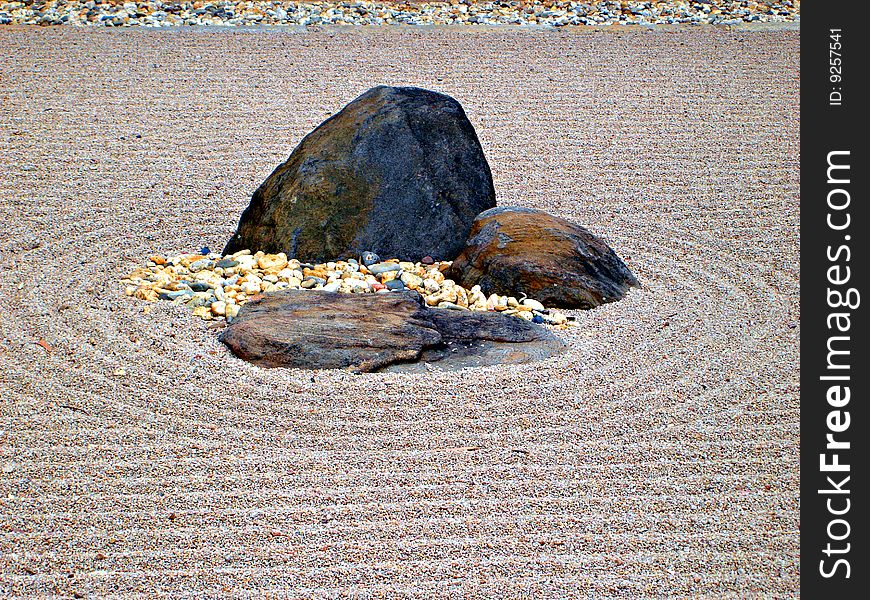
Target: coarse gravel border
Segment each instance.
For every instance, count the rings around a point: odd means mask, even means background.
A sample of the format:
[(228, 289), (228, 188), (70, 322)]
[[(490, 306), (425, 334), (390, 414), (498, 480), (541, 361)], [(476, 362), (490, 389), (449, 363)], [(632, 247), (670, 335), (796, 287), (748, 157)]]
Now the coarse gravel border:
[(483, 24), (512, 27), (541, 26), (552, 27), (666, 24), (719, 25), (733, 26), (748, 23), (786, 23), (800, 21), (800, 0), (746, 0), (738, 1), (706, 0), (702, 2), (679, 0), (669, 2), (619, 1), (578, 2), (561, 0), (511, 0), (492, 2), (453, 0), (449, 2), (317, 1), (264, 0), (244, 1), (223, 0), (167, 1), (23, 0), (0, 3), (0, 25), (23, 24), (46, 26), (146, 27), (229, 26), (269, 25), (314, 27), (322, 25), (359, 26), (381, 25), (402, 26), (437, 25), (472, 26)]

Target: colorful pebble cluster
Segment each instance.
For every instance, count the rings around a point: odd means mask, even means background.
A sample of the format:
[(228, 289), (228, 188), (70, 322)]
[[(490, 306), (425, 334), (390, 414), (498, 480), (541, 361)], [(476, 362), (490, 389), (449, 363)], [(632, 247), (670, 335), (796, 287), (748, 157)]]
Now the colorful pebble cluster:
[(452, 262), (431, 260), (428, 256), (416, 263), (391, 259), (382, 261), (375, 253), (365, 252), (360, 258), (312, 264), (289, 258), (283, 253), (273, 254), (244, 250), (225, 256), (203, 249), (200, 253), (170, 256), (152, 255), (144, 266), (137, 268), (121, 281), (127, 295), (149, 302), (164, 300), (184, 305), (192, 309), (194, 315), (206, 320), (225, 319), (230, 323), (248, 300), (263, 293), (287, 289), (311, 289), (348, 293), (388, 293), (394, 291), (415, 290), (422, 296), (428, 306), (456, 310), (496, 311), (535, 322), (563, 327), (569, 323), (565, 315), (530, 298), (483, 294), (479, 286), (466, 289), (443, 275)]
[(161, 27), (168, 26), (252, 26), (267, 25), (290, 26), (347, 25), (433, 25), (472, 24), (557, 27), (582, 25), (603, 26), (618, 24), (713, 24), (734, 25), (749, 22), (786, 22), (799, 20), (800, 0), (721, 1), (616, 1), (580, 2), (556, 0), (519, 0), (488, 2), (465, 0), (413, 3), (400, 2), (270, 1), (136, 1), (26, 0), (22, 2), (0, 2), (0, 24), (131, 26)]

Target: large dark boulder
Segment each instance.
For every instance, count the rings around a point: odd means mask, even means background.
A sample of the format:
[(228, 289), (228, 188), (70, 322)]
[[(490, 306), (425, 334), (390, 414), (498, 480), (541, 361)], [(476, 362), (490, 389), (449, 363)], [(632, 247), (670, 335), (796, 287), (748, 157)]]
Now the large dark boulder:
[(437, 368), (446, 369), (494, 364), (519, 363), (546, 358), (563, 350), (564, 344), (546, 328), (515, 317), (495, 313), (463, 311), (427, 307), (418, 293), (409, 291), (384, 294), (348, 294), (311, 290), (285, 290), (266, 294), (245, 304), (234, 321), (221, 335), (221, 339), (237, 357), (264, 367), (292, 367), (310, 369), (346, 368), (362, 372), (379, 370), (389, 367), (393, 370), (417, 370), (411, 363), (418, 360), (431, 361)]
[(224, 255), (246, 248), (272, 253), (285, 252), (288, 256), (314, 262), (355, 256), (368, 249), (384, 256), (416, 261), (428, 255), (439, 260), (450, 260), (460, 252), (476, 214), (495, 205), (495, 194), (490, 170), (473, 127), (458, 101), (446, 95), (418, 88), (378, 86), (364, 93), (305, 137), (283, 164), (278, 167), (254, 193), (250, 204), (242, 214), (237, 231), (224, 249)]
[(624, 263), (606, 243), (581, 226), (538, 210), (513, 207), (499, 207), (482, 212), (475, 220), (466, 246), (445, 274), (467, 289), (478, 284), (484, 293), (517, 296), (524, 294), (548, 306), (586, 309), (620, 299), (630, 287), (640, 284)]

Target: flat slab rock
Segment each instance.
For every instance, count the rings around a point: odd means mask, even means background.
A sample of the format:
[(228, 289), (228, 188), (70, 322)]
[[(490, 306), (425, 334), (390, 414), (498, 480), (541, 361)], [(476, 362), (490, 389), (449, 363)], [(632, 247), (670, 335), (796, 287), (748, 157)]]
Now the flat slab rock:
[(417, 292), (378, 294), (346, 294), (312, 290), (283, 290), (250, 300), (219, 338), (237, 357), (264, 367), (286, 367), (310, 369), (350, 369), (361, 373), (381, 370), (415, 372), (432, 369), (449, 370), (472, 366), (525, 363), (553, 356), (565, 348), (565, 344), (544, 327), (515, 317), (492, 312), (460, 311), (427, 307)]

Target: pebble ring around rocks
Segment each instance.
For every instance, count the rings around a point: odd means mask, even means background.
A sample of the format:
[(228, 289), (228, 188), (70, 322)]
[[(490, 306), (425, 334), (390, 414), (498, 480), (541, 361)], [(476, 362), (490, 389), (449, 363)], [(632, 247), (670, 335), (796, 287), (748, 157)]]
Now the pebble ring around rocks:
[(247, 249), (223, 256), (203, 248), (199, 254), (185, 254), (169, 257), (152, 255), (145, 265), (137, 268), (121, 281), (127, 295), (148, 302), (163, 300), (185, 305), (197, 316), (205, 320), (224, 320), (231, 323), (245, 303), (265, 293), (289, 289), (307, 289), (346, 293), (388, 293), (392, 291), (415, 290), (422, 296), (427, 306), (462, 311), (495, 311), (537, 323), (563, 328), (569, 325), (569, 317), (530, 298), (491, 294), (487, 298), (476, 285), (467, 289), (446, 278), (443, 272), (450, 267), (452, 261), (435, 261), (426, 256), (417, 264), (394, 259), (382, 260), (372, 252), (364, 252), (361, 260), (351, 259), (314, 264), (287, 258), (286, 254), (252, 253)]

